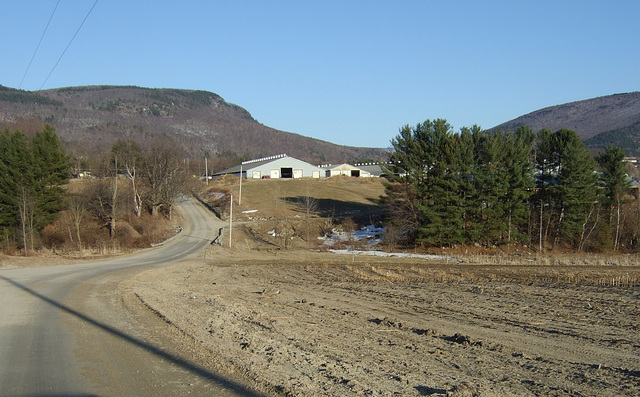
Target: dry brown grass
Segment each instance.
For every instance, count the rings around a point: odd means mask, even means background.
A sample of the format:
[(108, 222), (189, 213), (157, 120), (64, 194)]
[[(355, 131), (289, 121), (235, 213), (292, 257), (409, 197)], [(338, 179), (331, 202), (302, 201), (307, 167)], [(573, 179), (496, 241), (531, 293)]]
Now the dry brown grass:
[[(263, 180), (245, 179), (242, 183), (242, 191), (241, 204), (234, 208), (234, 213), (240, 214), (244, 211), (251, 210), (258, 210), (255, 216), (263, 216), (267, 217), (276, 212), (285, 210), (293, 214), (299, 214), (303, 212), (300, 203), (294, 199), (309, 196), (328, 205), (335, 205), (335, 214), (343, 214), (353, 208), (358, 209), (359, 207), (365, 209), (376, 206), (376, 202), (385, 191), (380, 178), (367, 178), (333, 177), (334, 178), (318, 179), (305, 178), (295, 179), (267, 179)], [(220, 187), (232, 191), (234, 198), (234, 205), (238, 204), (239, 194), (239, 178), (233, 177), (224, 177), (210, 183), (210, 188)], [(320, 207), (320, 211), (327, 211), (330, 209)]]

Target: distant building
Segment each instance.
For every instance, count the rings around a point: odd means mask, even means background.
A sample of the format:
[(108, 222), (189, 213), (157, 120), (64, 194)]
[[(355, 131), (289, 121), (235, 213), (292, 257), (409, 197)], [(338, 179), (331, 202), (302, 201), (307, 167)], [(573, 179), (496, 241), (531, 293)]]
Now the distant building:
[(325, 176), (328, 177), (343, 175), (354, 177), (378, 177), (383, 176), (383, 171), (379, 164), (373, 163), (368, 163), (366, 164), (358, 164), (354, 165), (346, 164), (342, 164), (334, 166), (332, 165), (327, 165), (322, 167), (325, 171)]
[(326, 177), (331, 177), (335, 176), (344, 175), (354, 177), (369, 177), (370, 175), (369, 173), (349, 164), (342, 164), (334, 166), (328, 166), (325, 172)]
[(267, 157), (243, 162), (239, 165), (213, 174), (213, 177), (219, 177), (223, 175), (233, 175), (240, 176), (240, 172), (245, 178), (252, 179), (257, 179), (282, 178), (286, 179), (308, 177), (317, 178), (324, 177), (324, 169), (295, 158), (287, 156), (285, 153), (280, 155)]
[(367, 172), (372, 177), (384, 177), (386, 176), (382, 168), (379, 163), (364, 163), (360, 164), (355, 164), (355, 166), (363, 171)]

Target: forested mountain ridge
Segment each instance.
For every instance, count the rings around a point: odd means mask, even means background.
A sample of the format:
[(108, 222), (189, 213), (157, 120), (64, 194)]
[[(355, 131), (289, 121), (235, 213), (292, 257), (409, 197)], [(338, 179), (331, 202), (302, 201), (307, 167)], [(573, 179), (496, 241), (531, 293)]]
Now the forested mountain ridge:
[(170, 137), (184, 145), (190, 156), (196, 158), (208, 153), (212, 156), (225, 154), (253, 158), (283, 153), (314, 163), (341, 162), (375, 159), (387, 159), (386, 149), (343, 146), (293, 133), (280, 131), (260, 124), (244, 108), (227, 102), (215, 93), (197, 90), (171, 89), (156, 89), (128, 86), (93, 86), (71, 87), (31, 92), (0, 86), (0, 127), (41, 130), (43, 123), (51, 124), (67, 147), (75, 151), (89, 151), (88, 155), (105, 153), (118, 138), (134, 140), (143, 143), (153, 137)]
[(587, 147), (593, 151), (600, 151), (610, 144), (622, 147), (628, 155), (640, 156), (640, 92), (631, 92), (600, 97), (547, 107), (527, 114), (501, 124), (490, 130), (500, 129), (513, 131), (520, 126), (525, 125), (537, 132), (544, 127), (554, 131), (561, 128), (565, 128), (576, 131)]
[[(197, 90), (171, 89), (155, 89), (130, 86), (93, 86), (71, 87), (31, 92), (0, 86), (0, 128), (20, 129), (26, 132), (41, 130), (44, 123), (52, 124), (67, 148), (90, 156), (102, 154), (119, 138), (135, 140), (141, 143), (155, 137), (171, 137), (183, 145), (191, 157), (198, 158), (206, 152), (213, 156), (254, 158), (283, 153), (314, 163), (354, 162), (368, 160), (386, 160), (388, 156), (386, 149), (343, 146), (293, 133), (285, 132), (262, 125), (244, 108), (227, 102), (215, 93)], [(543, 108), (499, 125), (490, 130), (514, 130), (523, 124), (537, 131), (544, 128), (555, 130), (562, 128), (574, 130), (592, 152), (601, 150), (610, 144), (622, 147), (627, 155), (640, 156), (640, 91), (606, 96)]]

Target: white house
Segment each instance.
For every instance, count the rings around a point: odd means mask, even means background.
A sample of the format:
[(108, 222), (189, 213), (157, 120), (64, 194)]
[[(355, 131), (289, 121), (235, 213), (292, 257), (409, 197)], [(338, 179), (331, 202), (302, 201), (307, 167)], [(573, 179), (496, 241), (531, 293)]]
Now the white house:
[(287, 156), (285, 153), (280, 155), (267, 157), (243, 162), (239, 165), (216, 173), (212, 176), (216, 177), (229, 174), (240, 176), (240, 172), (245, 178), (256, 179), (281, 178), (299, 178), (306, 177), (319, 178), (324, 176), (324, 169), (295, 158)]

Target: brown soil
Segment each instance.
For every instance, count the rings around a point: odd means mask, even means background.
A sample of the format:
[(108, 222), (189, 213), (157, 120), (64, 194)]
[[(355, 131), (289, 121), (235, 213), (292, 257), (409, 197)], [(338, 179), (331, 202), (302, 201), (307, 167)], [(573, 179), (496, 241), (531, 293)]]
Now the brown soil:
[(243, 375), (274, 395), (318, 396), (367, 395), (439, 395), (462, 396), (546, 395), (633, 396), (640, 394), (640, 268), (635, 257), (623, 257), (625, 262), (607, 258), (599, 266), (586, 265), (584, 259), (573, 258), (574, 265), (526, 260), (519, 264), (491, 259), (492, 265), (482, 264), (476, 256), (471, 264), (459, 258), (453, 262), (398, 258), (357, 257), (305, 251), (277, 252), (239, 252), (212, 246), (200, 261), (144, 272), (132, 280), (137, 298), (198, 343), (209, 364), (219, 370)]

